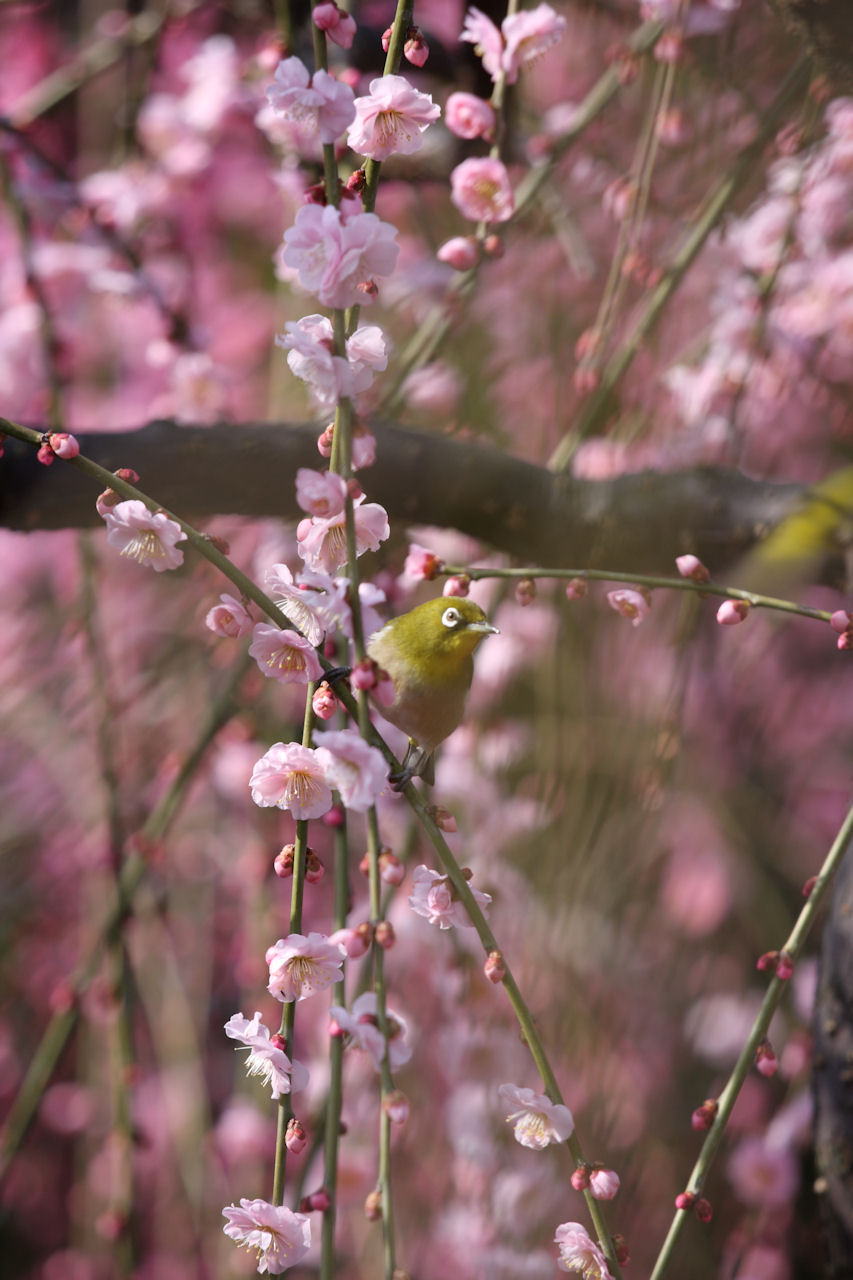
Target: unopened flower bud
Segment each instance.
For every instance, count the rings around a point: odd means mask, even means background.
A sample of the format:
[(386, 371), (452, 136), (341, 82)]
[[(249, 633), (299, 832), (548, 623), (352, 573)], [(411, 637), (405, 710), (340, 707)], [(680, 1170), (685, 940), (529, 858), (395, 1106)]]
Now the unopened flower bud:
[(74, 436), (68, 433), (61, 432), (59, 433), (51, 433), (49, 439), (49, 443), (55, 455), (66, 460), (73, 458), (79, 455), (80, 449), (79, 443)]
[(696, 1199), (695, 1195), (691, 1192), (685, 1191), (676, 1196), (675, 1201), (675, 1207), (679, 1210), (689, 1210), (694, 1207)]
[(362, 875), (366, 877), (370, 875), (370, 855), (367, 851), (362, 857), (359, 863), (359, 870)]
[(404, 572), (411, 577), (428, 581), (432, 580), (441, 572), (443, 565), (440, 556), (430, 550), (416, 543), (411, 543), (404, 565)]
[(811, 895), (819, 878), (815, 875), (808, 878), (804, 883), (802, 890), (802, 896), (809, 898)]
[(446, 263), (458, 271), (466, 271), (472, 269), (477, 263), (479, 259), (479, 248), (476, 241), (469, 237), (454, 237), (442, 244), (436, 254), (438, 260)]
[(384, 950), (389, 950), (395, 945), (396, 939), (395, 932), (390, 922), (386, 920), (382, 920), (375, 925), (374, 932), (374, 937), (377, 944)]
[(706, 566), (694, 555), (686, 554), (676, 558), (675, 562), (679, 573), (683, 577), (698, 583), (704, 583), (710, 580), (710, 573)]
[(589, 1185), (592, 1196), (596, 1199), (603, 1200), (609, 1200), (614, 1198), (619, 1190), (620, 1182), (619, 1176), (611, 1169), (594, 1169), (589, 1176)]
[(338, 701), (328, 682), (323, 681), (315, 691), (312, 698), (312, 709), (318, 718), (325, 721), (331, 718), (337, 710), (339, 705)]
[(756, 963), (756, 967), (758, 971), (767, 971), (771, 969), (775, 969), (779, 959), (779, 952), (774, 950), (762, 954), (758, 959)]
[(330, 423), (318, 437), (317, 444), (319, 453), (324, 457), (331, 457), (334, 428), (334, 424)]
[(331, 1198), (327, 1189), (323, 1187), (318, 1190), (305, 1197), (306, 1211), (326, 1212), (331, 1206)]
[(330, 1038), (335, 1039), (342, 1039), (347, 1034), (337, 1021), (335, 1018), (330, 1019), (328, 1031)]
[(621, 1234), (617, 1233), (612, 1236), (612, 1242), (617, 1263), (621, 1266), (626, 1266), (630, 1261), (630, 1252), (626, 1240)]
[(356, 287), (358, 292), (362, 293), (366, 297), (372, 300), (378, 296), (378, 287), (375, 280), (370, 280), (360, 281)]
[(775, 970), (775, 976), (781, 980), (786, 981), (790, 979), (794, 972), (794, 962), (791, 956), (784, 951), (779, 954), (779, 958)]
[(138, 484), (140, 477), (138, 473), (132, 468), (120, 468), (114, 471), (116, 477), (130, 484)]
[(286, 1039), (281, 1033), (274, 1033), (270, 1038), (270, 1044), (286, 1053), (288, 1048)]
[(716, 619), (718, 624), (726, 626), (738, 625), (746, 619), (750, 609), (750, 604), (743, 600), (724, 600), (717, 610)]
[(842, 634), (850, 628), (853, 623), (853, 614), (845, 610), (838, 610), (833, 612), (830, 618), (830, 625), (833, 630), (840, 634)]
[(410, 27), (407, 40), (404, 45), (404, 57), (414, 66), (423, 67), (429, 56), (429, 47), (420, 29), (416, 27)]
[(49, 443), (45, 442), (39, 448), (37, 452), (37, 460), (42, 464), (46, 466), (51, 466), (55, 459), (55, 455)]
[(325, 869), (322, 861), (313, 849), (308, 848), (306, 855), (306, 863), (305, 878), (308, 883), (313, 885), (319, 883), (323, 878)]
[(582, 1192), (588, 1189), (590, 1184), (590, 1171), (587, 1165), (581, 1163), (572, 1173), (570, 1181), (573, 1188), (578, 1192)]
[(370, 939), (368, 935), (366, 939), (357, 930), (349, 928), (343, 928), (334, 932), (329, 938), (329, 942), (333, 945), (343, 946), (348, 959), (358, 959), (368, 951)]
[(381, 37), (382, 50), (387, 54), (393, 34), (393, 25), (386, 28)]
[(366, 692), (374, 689), (380, 680), (378, 674), (380, 669), (375, 661), (369, 658), (364, 658), (352, 668), (350, 678), (351, 686), (355, 689)]
[(695, 1209), (697, 1218), (703, 1223), (707, 1223), (711, 1221), (713, 1214), (712, 1207), (709, 1201), (705, 1198), (701, 1198), (696, 1202)]
[(467, 575), (455, 575), (450, 577), (445, 581), (442, 592), (443, 596), (458, 597), (464, 597), (468, 596), (470, 587), (470, 577)]
[(694, 1130), (701, 1131), (711, 1129), (718, 1110), (718, 1102), (714, 1099), (708, 1099), (693, 1111), (691, 1118), (691, 1124)]
[(368, 1194), (365, 1201), (364, 1208), (365, 1217), (370, 1221), (377, 1221), (381, 1219), (382, 1215), (382, 1194), (380, 1189), (376, 1188)]
[(503, 242), (500, 236), (492, 232), (483, 239), (483, 252), (489, 257), (496, 260), (503, 258), (505, 250)]
[(365, 170), (362, 167), (354, 171), (349, 177), (345, 185), (348, 191), (355, 194), (360, 193), (364, 188), (366, 180)]
[(452, 814), (447, 810), (440, 806), (427, 806), (427, 815), (432, 818), (438, 828), (447, 833), (455, 833), (457, 829), (456, 821)]
[(384, 1095), (382, 1101), (382, 1107), (393, 1124), (403, 1124), (407, 1122), (410, 1112), (409, 1102), (404, 1093), (398, 1089)]
[(327, 826), (334, 829), (342, 827), (345, 822), (345, 814), (343, 808), (339, 805), (333, 805), (322, 818), (321, 821)]
[(499, 950), (493, 949), (488, 955), (484, 965), (484, 971), (485, 975), (489, 981), (496, 985), (502, 982), (506, 975), (506, 969), (502, 954)]
[(219, 535), (207, 533), (204, 536), (205, 540), (217, 551), (226, 556), (230, 554), (230, 545), (228, 541)]
[(357, 925), (354, 931), (361, 940), (366, 950), (369, 947), (373, 939), (374, 932), (373, 927), (367, 920)]
[(535, 581), (529, 578), (521, 579), (516, 585), (515, 590), (515, 599), (517, 604), (522, 607), (527, 607), (535, 600), (537, 593), (537, 589)]
[(568, 581), (565, 590), (567, 598), (571, 601), (581, 599), (585, 597), (587, 593), (587, 581), (581, 578), (573, 578)]
[(304, 1127), (296, 1118), (292, 1117), (288, 1123), (285, 1138), (285, 1144), (288, 1150), (294, 1154), (298, 1154), (302, 1152), (307, 1144), (307, 1136)]
[(293, 844), (288, 844), (283, 847), (277, 855), (274, 861), (274, 868), (275, 874), (281, 878), (290, 878), (293, 874), (294, 866), (295, 848)]
[(769, 1041), (765, 1039), (759, 1045), (756, 1050), (755, 1062), (757, 1070), (766, 1077), (770, 1078), (775, 1075), (778, 1068), (778, 1061), (775, 1053)]
[(396, 887), (401, 883), (405, 876), (405, 866), (397, 856), (389, 849), (383, 848), (378, 856), (380, 877), (383, 882)]

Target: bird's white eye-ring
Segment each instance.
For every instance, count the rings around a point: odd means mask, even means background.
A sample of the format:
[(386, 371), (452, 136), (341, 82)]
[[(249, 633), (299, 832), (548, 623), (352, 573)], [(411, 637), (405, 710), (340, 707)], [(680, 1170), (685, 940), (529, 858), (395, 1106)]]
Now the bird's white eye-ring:
[(443, 613), (441, 617), (441, 622), (445, 627), (452, 628), (458, 624), (460, 617), (458, 610), (453, 607), (448, 607)]

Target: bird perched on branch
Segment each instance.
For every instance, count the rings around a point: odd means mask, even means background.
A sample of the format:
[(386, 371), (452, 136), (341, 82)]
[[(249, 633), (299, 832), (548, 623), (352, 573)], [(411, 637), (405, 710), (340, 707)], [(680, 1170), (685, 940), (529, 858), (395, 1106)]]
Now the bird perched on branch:
[(403, 763), (403, 773), (392, 778), (397, 787), (402, 787), (415, 776), (421, 776), (430, 784), (433, 780), (433, 754), (438, 746), (462, 721), (466, 696), (473, 678), (473, 653), (487, 634), (498, 634), (498, 629), (490, 624), (480, 606), (466, 598), (439, 597), (428, 601), (393, 619), (371, 637), (367, 646), (367, 655), (389, 674), (394, 686), (394, 701), (381, 709), (384, 717), (409, 735), (409, 745)]

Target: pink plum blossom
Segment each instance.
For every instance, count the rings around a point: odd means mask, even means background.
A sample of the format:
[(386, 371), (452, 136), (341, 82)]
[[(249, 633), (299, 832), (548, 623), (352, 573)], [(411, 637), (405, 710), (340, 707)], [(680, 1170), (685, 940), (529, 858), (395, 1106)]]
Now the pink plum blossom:
[[(332, 573), (346, 563), (347, 557), (345, 512), (327, 519), (313, 517), (302, 521), (297, 528), (297, 550), (310, 569), (326, 573)], [(364, 502), (364, 494), (353, 503), (353, 515), (355, 524), (356, 552), (358, 557), (368, 550), (374, 551), (391, 533), (386, 511), (378, 504)]]
[(264, 583), (275, 604), (314, 647), (320, 644), (327, 630), (331, 629), (345, 605), (341, 591), (331, 577), (303, 571), (298, 582), (286, 564), (274, 564), (265, 574)]
[(609, 606), (632, 622), (632, 626), (638, 626), (648, 614), (650, 609), (650, 601), (647, 594), (640, 591), (628, 588), (623, 588), (606, 593)]
[(320, 472), (307, 468), (298, 468), (296, 476), (296, 500), (301, 509), (310, 515), (320, 517), (330, 517), (338, 514), (346, 508), (346, 483), (341, 475), (330, 471)]
[(254, 621), (245, 605), (230, 594), (225, 593), (220, 595), (220, 602), (209, 610), (205, 618), (205, 626), (216, 634), (224, 637), (237, 638), (249, 634), (254, 626)]
[(378, 749), (369, 745), (354, 728), (337, 731), (317, 731), (314, 740), (320, 743), (316, 751), (316, 756), (324, 770), (327, 783), (340, 794), (343, 805), (356, 812), (364, 813), (373, 805), (387, 786), (387, 764)]
[(404, 572), (410, 577), (422, 580), (433, 580), (442, 569), (442, 561), (440, 557), (427, 548), (413, 542), (409, 545), (409, 549), (404, 565)]
[(459, 164), (451, 173), (451, 199), (463, 216), (477, 222), (502, 222), (511, 218), (514, 211), (514, 198), (506, 168), (500, 160), (489, 157), (472, 157)]
[(501, 72), (504, 49), (504, 42), (502, 34), (489, 17), (473, 5), (467, 11), (460, 40), (473, 44), (482, 61), (483, 68), (493, 81), (497, 80)]
[(504, 1083), (498, 1090), (500, 1097), (514, 1109), (507, 1117), (507, 1121), (514, 1124), (514, 1136), (517, 1142), (526, 1147), (539, 1150), (550, 1144), (565, 1141), (574, 1130), (574, 1120), (571, 1112), (565, 1105), (552, 1103), (545, 1095), (538, 1095), (531, 1089)]
[[(420, 864), (413, 872), (413, 891), (408, 901), (413, 911), (444, 930), (453, 927), (473, 927), (466, 907), (457, 898), (447, 876)], [(472, 889), (473, 896), (482, 909), (492, 901), (491, 895)]]
[(266, 95), (274, 111), (307, 135), (316, 136), (321, 143), (331, 144), (349, 127), (355, 116), (354, 96), (352, 89), (323, 70), (316, 71), (312, 77), (300, 59), (293, 57), (281, 61), (276, 69), (274, 83), (267, 88)]
[[(356, 998), (349, 1010), (341, 1006), (332, 1005), (329, 1014), (338, 1032), (349, 1036), (353, 1045), (367, 1053), (371, 1059), (376, 1070), (380, 1071), (385, 1052), (385, 1041), (378, 1027), (377, 998), (375, 992), (367, 992)], [(400, 1015), (389, 1009), (386, 1013), (389, 1034), (388, 1043), (388, 1055), (390, 1068), (395, 1071), (409, 1061), (413, 1051), (407, 1040), (407, 1025)]]
[[(285, 325), (286, 333), (275, 337), (276, 345), (288, 350), (288, 364), (293, 374), (307, 383), (313, 397), (321, 409), (330, 410), (344, 397), (352, 397), (370, 387), (374, 372), (387, 368), (388, 343), (381, 329), (376, 326), (362, 326), (353, 333), (346, 343), (346, 357), (334, 355), (333, 327), (327, 316), (313, 314)], [(358, 446), (354, 439), (354, 462)], [(359, 465), (369, 465), (362, 456)]]
[(440, 246), (436, 255), (439, 261), (445, 262), (456, 270), (465, 271), (472, 269), (479, 260), (479, 250), (476, 242), (473, 238), (457, 236), (450, 239)]
[(328, 811), (332, 802), (331, 791), (325, 780), (323, 769), (313, 750), (294, 742), (286, 744), (280, 742), (273, 745), (254, 766), (250, 781), (252, 800), (261, 807), (276, 807), (290, 811), (296, 820), (319, 818)]
[(307, 1069), (299, 1062), (292, 1063), (262, 1020), (261, 1014), (257, 1011), (251, 1020), (245, 1019), (241, 1013), (234, 1014), (225, 1025), (225, 1032), (229, 1038), (241, 1041), (242, 1045), (250, 1050), (246, 1060), (247, 1075), (259, 1075), (265, 1084), (270, 1086), (272, 1099), (276, 1100), (283, 1094), (300, 1091), (307, 1087), (309, 1077)]
[(50, 448), (57, 457), (68, 460), (79, 455), (80, 447), (76, 437), (69, 433), (59, 432), (50, 434), (49, 439)]
[(343, 308), (371, 301), (371, 295), (359, 287), (375, 278), (390, 275), (396, 264), (399, 248), (395, 241), (398, 230), (390, 224), (383, 222), (373, 213), (357, 213), (344, 217), (338, 208), (311, 203), (300, 207), (293, 224), (284, 234), (283, 262), (297, 271), (302, 287), (317, 296), (323, 305), (332, 308)]
[(604, 1200), (609, 1200), (614, 1198), (619, 1190), (620, 1178), (613, 1170), (603, 1169), (595, 1169), (590, 1174), (589, 1183), (592, 1196), (597, 1199)]
[(507, 16), (500, 25), (505, 43), (502, 59), (502, 66), (506, 73), (507, 84), (515, 83), (522, 67), (540, 56), (549, 48), (561, 40), (566, 30), (566, 19), (545, 2), (532, 9), (523, 10)]
[(279, 1274), (296, 1263), (307, 1253), (311, 1243), (311, 1225), (308, 1215), (293, 1212), (284, 1206), (275, 1206), (261, 1199), (249, 1200), (242, 1197), (239, 1207), (231, 1204), (222, 1210), (228, 1221), (223, 1231), (232, 1239), (257, 1254), (259, 1273)]
[(330, 0), (319, 4), (312, 10), (312, 18), (316, 26), (323, 31), (330, 40), (341, 48), (351, 49), (357, 28), (354, 18)]
[(728, 1176), (737, 1195), (747, 1205), (766, 1209), (783, 1207), (792, 1203), (799, 1187), (799, 1171), (797, 1157), (787, 1148), (770, 1144), (764, 1137), (747, 1136), (733, 1150), (728, 1163)]
[(308, 640), (294, 631), (280, 629), (272, 624), (258, 623), (253, 627), (253, 640), (248, 653), (254, 657), (263, 675), (285, 683), (305, 683), (320, 680), (323, 670), (314, 648)]
[(750, 609), (750, 605), (748, 601), (727, 599), (722, 602), (717, 611), (716, 619), (719, 624), (725, 626), (737, 625), (745, 621)]
[(177, 549), (175, 544), (186, 537), (180, 525), (162, 512), (153, 512), (140, 500), (133, 499), (120, 502), (104, 513), (109, 544), (118, 548), (121, 556), (134, 560), (141, 565), (149, 565), (157, 572), (178, 568), (183, 562), (183, 551)]
[(710, 574), (707, 568), (695, 555), (686, 554), (675, 558), (676, 566), (680, 575), (701, 584), (710, 580)]
[(378, 161), (383, 161), (393, 154), (412, 154), (421, 148), (425, 129), (440, 116), (440, 109), (430, 96), (414, 89), (403, 76), (388, 74), (370, 81), (369, 95), (355, 99), (355, 120), (347, 135), (348, 144), (356, 152)]
[(278, 941), (266, 951), (266, 956), (270, 977), (268, 988), (270, 994), (284, 1003), (303, 1000), (325, 989), (340, 980), (344, 951), (339, 945), (332, 944), (324, 934), (312, 932), (306, 936), (296, 933)]
[(473, 94), (465, 92), (454, 92), (448, 98), (445, 105), (445, 123), (450, 132), (459, 137), (467, 139), (484, 138), (488, 140), (493, 136), (496, 118), (494, 110), (488, 102)]
[(612, 1280), (605, 1257), (599, 1246), (595, 1244), (584, 1227), (578, 1223), (567, 1222), (558, 1227), (554, 1238), (560, 1250), (558, 1266), (562, 1271), (579, 1273), (585, 1280)]

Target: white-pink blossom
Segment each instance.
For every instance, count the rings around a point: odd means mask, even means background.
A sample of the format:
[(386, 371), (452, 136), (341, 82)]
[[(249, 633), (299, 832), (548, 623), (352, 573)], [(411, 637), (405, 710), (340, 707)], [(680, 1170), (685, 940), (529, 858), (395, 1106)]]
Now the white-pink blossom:
[(297, 470), (296, 479), (296, 500), (301, 509), (312, 516), (327, 517), (337, 515), (345, 509), (347, 492), (346, 483), (341, 475), (330, 471), (322, 472), (302, 467)]
[(340, 47), (347, 49), (351, 48), (357, 28), (354, 18), (348, 12), (329, 0), (325, 0), (313, 9), (312, 16), (314, 23), (320, 30), (324, 31), (327, 37)]
[(343, 308), (372, 301), (371, 296), (362, 286), (391, 273), (396, 265), (399, 247), (396, 243), (397, 228), (382, 221), (373, 213), (356, 213), (343, 216), (337, 208), (310, 203), (300, 207), (293, 224), (285, 233), (284, 263), (297, 271), (301, 286), (317, 296), (323, 305), (332, 308)]
[(615, 1198), (620, 1186), (620, 1178), (615, 1171), (607, 1169), (594, 1169), (589, 1176), (589, 1185), (592, 1196), (597, 1199), (608, 1200)]
[(650, 611), (650, 601), (647, 595), (640, 591), (629, 588), (623, 588), (606, 593), (610, 607), (631, 621), (632, 625), (636, 627), (640, 624)]
[(501, 222), (508, 220), (514, 212), (514, 197), (505, 166), (500, 160), (490, 157), (472, 157), (459, 164), (451, 173), (451, 200), (463, 215), (472, 221)]
[(325, 780), (323, 769), (313, 750), (294, 742), (286, 744), (280, 742), (273, 745), (254, 766), (250, 781), (252, 800), (261, 807), (276, 807), (290, 811), (296, 820), (319, 818), (329, 810), (332, 800), (331, 791)]
[(275, 1206), (260, 1199), (250, 1200), (242, 1198), (239, 1206), (229, 1205), (221, 1211), (228, 1221), (223, 1229), (226, 1235), (248, 1249), (256, 1251), (259, 1273), (279, 1274), (296, 1263), (307, 1253), (311, 1243), (311, 1225), (308, 1215), (293, 1212), (284, 1206)]
[[(313, 397), (322, 410), (331, 410), (342, 397), (352, 397), (369, 388), (375, 372), (387, 368), (389, 345), (383, 331), (377, 326), (361, 326), (346, 341), (346, 357), (334, 355), (334, 337), (331, 321), (323, 315), (313, 314), (285, 325), (286, 333), (275, 337), (276, 344), (288, 351), (288, 364), (293, 374), (307, 383)], [(359, 465), (369, 465), (363, 459)]]
[(479, 259), (479, 250), (476, 240), (470, 237), (457, 236), (450, 239), (441, 245), (436, 254), (436, 258), (457, 270), (464, 271), (469, 270), (475, 266)]
[(555, 1239), (560, 1251), (558, 1266), (562, 1271), (579, 1273), (586, 1280), (612, 1280), (605, 1256), (597, 1244), (593, 1241), (584, 1227), (580, 1223), (566, 1222), (557, 1227)]
[(489, 102), (473, 94), (465, 92), (454, 92), (448, 98), (445, 105), (445, 123), (450, 132), (459, 137), (467, 139), (484, 138), (488, 140), (493, 136), (496, 119), (494, 110)]
[(421, 148), (425, 129), (440, 116), (440, 108), (429, 95), (415, 90), (403, 76), (390, 74), (379, 77), (370, 82), (368, 95), (355, 99), (355, 119), (347, 135), (348, 144), (356, 152), (378, 161), (386, 160), (393, 153), (410, 154)]
[(311, 931), (307, 936), (295, 933), (278, 941), (266, 951), (266, 961), (269, 966), (268, 992), (283, 1003), (303, 1000), (325, 989), (340, 980), (344, 951), (339, 945), (332, 944), (326, 935)]
[(467, 11), (460, 40), (472, 43), (482, 60), (483, 69), (495, 82), (501, 71), (504, 48), (504, 41), (501, 32), (488, 16), (472, 5)]
[(502, 66), (506, 73), (507, 84), (515, 83), (521, 67), (542, 55), (546, 50), (561, 40), (566, 30), (566, 19), (545, 2), (532, 9), (526, 9), (507, 16), (500, 25), (505, 44), (502, 58)]
[(177, 549), (175, 544), (186, 537), (180, 525), (162, 512), (152, 512), (141, 500), (133, 499), (120, 502), (104, 513), (109, 544), (118, 548), (121, 555), (142, 565), (149, 565), (157, 572), (178, 568), (183, 562), (183, 551)]
[[(310, 569), (331, 574), (347, 562), (346, 527), (345, 512), (328, 519), (311, 518), (301, 521), (297, 528), (297, 550)], [(353, 503), (356, 544), (356, 553), (358, 557), (368, 550), (375, 551), (390, 534), (390, 527), (386, 511), (379, 504), (365, 503), (363, 495)]]
[(302, 1063), (291, 1061), (263, 1021), (260, 1012), (256, 1012), (251, 1020), (244, 1018), (241, 1012), (232, 1016), (224, 1026), (227, 1037), (241, 1041), (242, 1046), (250, 1050), (245, 1062), (247, 1074), (260, 1076), (265, 1084), (270, 1086), (272, 1099), (276, 1101), (281, 1095), (304, 1090), (309, 1082), (309, 1073)]
[(264, 583), (275, 604), (314, 647), (320, 644), (326, 632), (334, 626), (341, 615), (350, 612), (343, 597), (343, 590), (327, 575), (303, 571), (297, 581), (287, 565), (275, 564), (265, 574)]
[(306, 683), (322, 679), (322, 667), (314, 648), (308, 640), (294, 631), (280, 629), (272, 624), (258, 623), (253, 627), (253, 639), (249, 649), (250, 656), (254, 657), (263, 675), (285, 683)]
[(322, 143), (331, 144), (349, 127), (355, 116), (355, 101), (352, 89), (323, 70), (316, 71), (312, 77), (300, 59), (293, 57), (281, 60), (276, 69), (274, 81), (266, 90), (266, 95), (274, 111), (290, 124), (294, 125), (304, 134), (316, 137)]
[(356, 812), (364, 813), (371, 807), (386, 788), (388, 767), (381, 753), (365, 741), (355, 729), (336, 731), (319, 731), (313, 736), (319, 744), (316, 755), (324, 770), (327, 783), (340, 794), (343, 804)]
[[(330, 1010), (330, 1016), (339, 1031), (349, 1036), (353, 1045), (369, 1055), (376, 1070), (380, 1070), (385, 1053), (385, 1041), (378, 1027), (377, 998), (375, 992), (365, 992), (354, 1001), (350, 1010), (340, 1006), (333, 1005)], [(412, 1055), (412, 1049), (407, 1040), (407, 1025), (400, 1015), (388, 1008), (386, 1015), (388, 1034), (388, 1055), (390, 1068), (395, 1071), (409, 1061)]]
[(544, 1095), (538, 1095), (531, 1089), (504, 1083), (498, 1090), (500, 1097), (513, 1109), (507, 1117), (507, 1122), (514, 1124), (514, 1137), (521, 1145), (533, 1149), (542, 1149), (550, 1144), (565, 1141), (574, 1130), (574, 1122), (571, 1110), (562, 1104), (555, 1104)]
[(220, 602), (209, 610), (205, 618), (206, 627), (222, 637), (238, 638), (248, 634), (254, 626), (254, 620), (245, 605), (230, 594), (225, 593), (220, 595)]
[[(424, 865), (420, 865), (414, 870), (411, 894), (408, 901), (413, 911), (444, 930), (453, 927), (473, 927), (466, 908), (462, 902), (458, 900), (447, 876)], [(470, 887), (475, 900), (482, 909), (492, 901), (491, 896)]]

